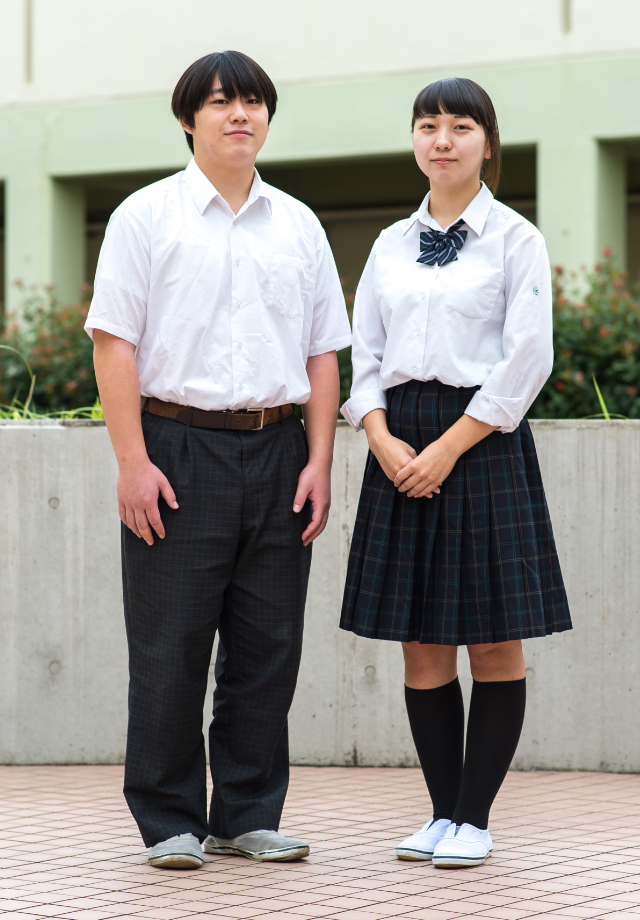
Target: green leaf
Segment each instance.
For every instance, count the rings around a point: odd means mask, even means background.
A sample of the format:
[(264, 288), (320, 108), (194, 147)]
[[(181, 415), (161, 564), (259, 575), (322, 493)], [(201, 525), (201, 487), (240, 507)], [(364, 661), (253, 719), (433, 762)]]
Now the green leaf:
[(601, 408), (605, 419), (610, 420), (610, 415), (603, 397), (599, 388), (594, 374), (593, 376), (593, 381)]

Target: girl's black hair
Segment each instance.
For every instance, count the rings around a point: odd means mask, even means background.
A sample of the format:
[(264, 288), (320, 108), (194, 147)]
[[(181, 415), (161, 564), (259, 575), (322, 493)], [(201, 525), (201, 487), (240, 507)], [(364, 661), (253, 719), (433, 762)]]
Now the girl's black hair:
[(450, 78), (436, 81), (421, 90), (415, 100), (413, 108), (412, 129), (419, 118), (440, 113), (469, 117), (482, 126), (489, 144), (491, 158), (484, 161), (481, 173), (483, 181), (496, 195), (501, 173), (501, 151), (498, 124), (493, 104), (487, 92), (475, 82), (466, 78)]
[[(195, 125), (194, 116), (205, 104), (211, 93), (215, 78), (219, 78), (222, 89), (227, 99), (254, 97), (266, 105), (270, 122), (276, 110), (277, 94), (274, 84), (264, 70), (250, 57), (240, 52), (230, 50), (209, 54), (195, 61), (181, 76), (174, 90), (171, 105), (174, 116), (179, 120), (183, 120), (192, 129)], [(192, 135), (185, 131), (186, 139), (192, 154), (194, 149)]]

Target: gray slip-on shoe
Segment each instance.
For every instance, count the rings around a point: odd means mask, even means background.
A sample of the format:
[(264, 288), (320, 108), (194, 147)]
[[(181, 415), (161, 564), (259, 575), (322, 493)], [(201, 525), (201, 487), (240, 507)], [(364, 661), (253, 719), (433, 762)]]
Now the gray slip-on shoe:
[(309, 855), (310, 847), (306, 843), (283, 836), (274, 831), (263, 829), (243, 834), (231, 839), (218, 838), (212, 835), (208, 836), (204, 843), (204, 851), (209, 854), (226, 855), (237, 855), (260, 861), (285, 861), (301, 859)]
[(155, 867), (169, 869), (199, 869), (203, 862), (203, 851), (199, 840), (191, 832), (175, 836), (161, 842), (149, 849), (148, 863)]

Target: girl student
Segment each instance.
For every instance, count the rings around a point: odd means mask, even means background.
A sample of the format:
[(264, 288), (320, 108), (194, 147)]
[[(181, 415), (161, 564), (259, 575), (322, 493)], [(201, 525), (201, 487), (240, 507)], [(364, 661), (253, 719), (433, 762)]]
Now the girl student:
[[(552, 369), (551, 276), (544, 240), (534, 225), (493, 198), (500, 174), (500, 141), (494, 108), (486, 91), (469, 79), (454, 78), (434, 82), (418, 93), (413, 110), (413, 145), (418, 166), (430, 180), (430, 191), (415, 214), (383, 231), (373, 247), (356, 294), (353, 334), (353, 387), (341, 412), (357, 431), (364, 426), (370, 447), (350, 553), (340, 627), (365, 637), (402, 642), (405, 662), (405, 698), (411, 730), (433, 806), (433, 818), (396, 848), (402, 859), (431, 859), (437, 867), (479, 866), (492, 853), (488, 814), (516, 751), (525, 713), (525, 670), (521, 640), (571, 629), (570, 616), (531, 430), (525, 415)], [(464, 707), (457, 672), (457, 648), (466, 645), (474, 681), (464, 750)]]

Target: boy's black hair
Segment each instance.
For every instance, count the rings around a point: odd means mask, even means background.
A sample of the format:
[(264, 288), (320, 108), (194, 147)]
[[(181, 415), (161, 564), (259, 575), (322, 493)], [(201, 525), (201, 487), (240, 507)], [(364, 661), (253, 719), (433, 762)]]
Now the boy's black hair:
[(487, 92), (478, 84), (467, 78), (449, 78), (436, 81), (424, 88), (416, 97), (413, 108), (412, 129), (418, 119), (439, 113), (469, 117), (483, 127), (490, 148), (491, 158), (485, 161), (481, 173), (482, 178), (495, 195), (499, 183), (501, 171), (501, 150), (497, 119), (493, 104)]
[[(216, 76), (218, 77), (225, 96), (229, 99), (254, 97), (266, 105), (270, 122), (276, 110), (277, 94), (274, 84), (264, 70), (252, 59), (241, 52), (229, 50), (209, 54), (195, 61), (181, 76), (174, 90), (171, 106), (174, 116), (179, 120), (183, 120), (192, 129), (195, 125), (194, 115), (204, 106), (210, 95)], [(185, 131), (186, 139), (192, 154), (194, 148), (192, 135)]]

